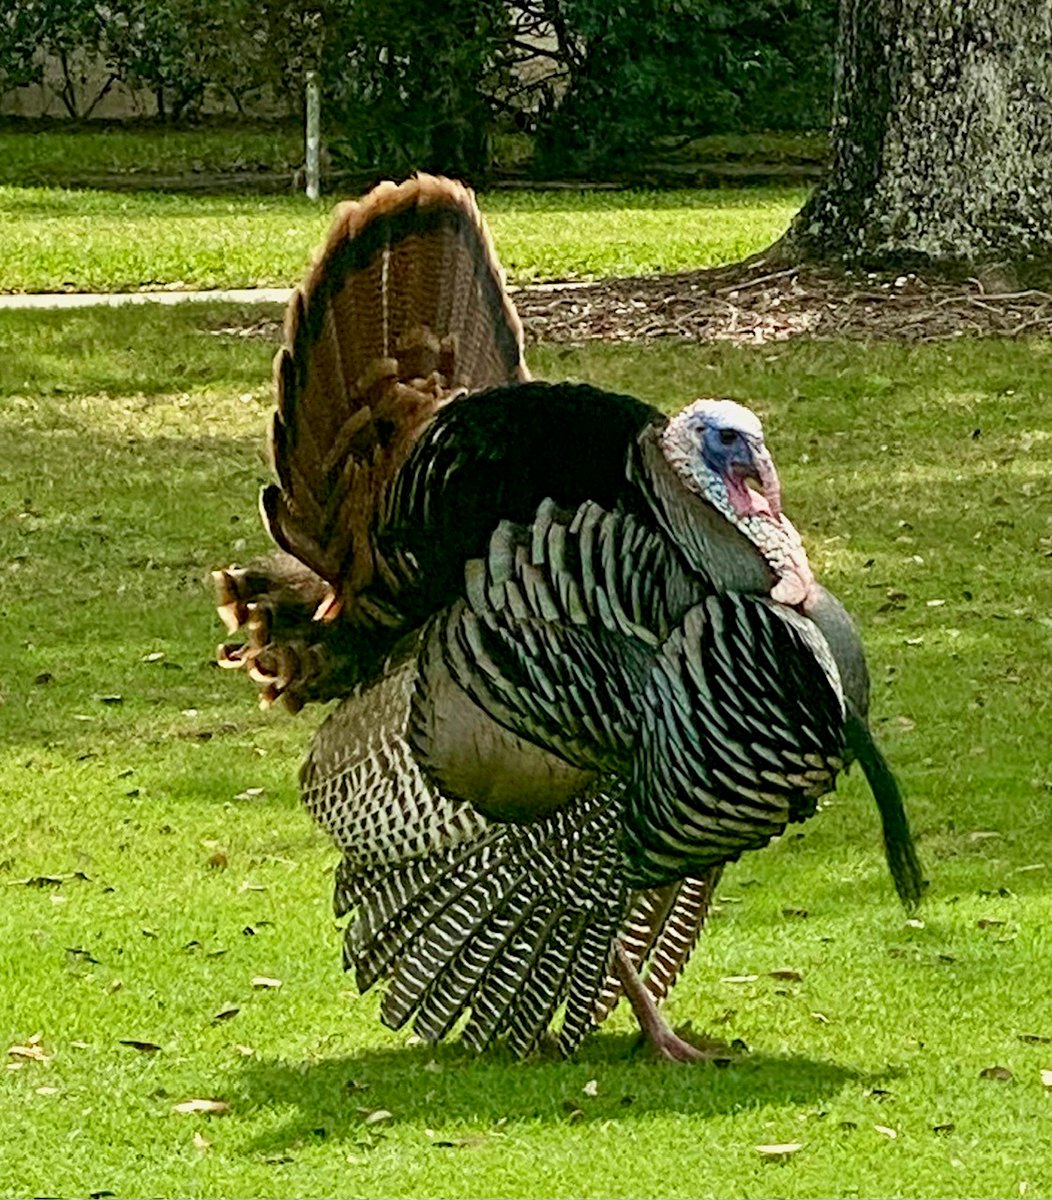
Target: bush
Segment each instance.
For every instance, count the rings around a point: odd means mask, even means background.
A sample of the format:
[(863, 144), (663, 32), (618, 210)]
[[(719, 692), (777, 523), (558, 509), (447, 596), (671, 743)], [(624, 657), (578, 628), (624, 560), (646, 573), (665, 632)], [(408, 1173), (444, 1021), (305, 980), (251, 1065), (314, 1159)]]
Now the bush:
[(715, 3), (710, 0), (641, 0), (616, 6), (602, 0), (564, 0), (568, 21), (579, 37), (580, 50), (564, 98), (538, 133), (538, 168), (573, 173), (617, 170), (648, 152), (657, 139), (680, 138), (685, 142), (704, 134), (772, 129), (792, 130), (822, 128), (828, 124), (832, 90), (832, 50), (837, 0), (744, 0), (740, 3)]

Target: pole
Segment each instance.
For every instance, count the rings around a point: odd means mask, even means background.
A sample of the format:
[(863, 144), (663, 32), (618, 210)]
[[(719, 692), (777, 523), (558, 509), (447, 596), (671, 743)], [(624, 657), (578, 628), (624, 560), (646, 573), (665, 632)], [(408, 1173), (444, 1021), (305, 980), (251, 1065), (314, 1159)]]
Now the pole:
[(306, 136), (305, 159), (306, 193), (309, 200), (318, 201), (320, 193), (320, 85), (317, 71), (311, 70), (306, 73)]

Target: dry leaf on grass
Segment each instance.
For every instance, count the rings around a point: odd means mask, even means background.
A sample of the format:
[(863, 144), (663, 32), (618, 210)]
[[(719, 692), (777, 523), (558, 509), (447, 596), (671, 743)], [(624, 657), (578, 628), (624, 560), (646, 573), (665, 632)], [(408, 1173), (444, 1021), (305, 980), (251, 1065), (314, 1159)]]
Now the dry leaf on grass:
[(769, 972), (770, 977), (777, 980), (793, 982), (802, 982), (804, 976), (800, 971), (786, 967), (773, 970)]
[(593, 1079), (586, 1082), (582, 1089), (584, 1094), (590, 1097), (594, 1097), (598, 1094), (599, 1086), (597, 1080)]
[(376, 1109), (374, 1110), (358, 1110), (363, 1112), (363, 1124), (367, 1126), (371, 1126), (379, 1124), (392, 1119), (393, 1114), (389, 1111), (385, 1109)]
[(998, 1065), (994, 1065), (981, 1070), (979, 1077), (982, 1079), (987, 1079), (1005, 1082), (1009, 1082), (1014, 1080), (1014, 1076), (1011, 1070), (1003, 1066)]
[(126, 1046), (141, 1052), (150, 1054), (158, 1052), (163, 1048), (160, 1045), (152, 1042), (138, 1039), (118, 1039), (119, 1044)]
[(891, 1127), (875, 1124), (874, 1129), (883, 1136), (892, 1140), (897, 1139), (897, 1131)]
[(773, 1161), (784, 1161), (803, 1148), (803, 1143), (794, 1142), (792, 1143), (757, 1145), (755, 1149), (758, 1154), (765, 1159)]
[(754, 974), (748, 975), (739, 975), (722, 977), (720, 981), (724, 983), (735, 984), (741, 984), (753, 982), (757, 980), (758, 976)]
[(283, 984), (282, 980), (276, 978), (257, 975), (252, 978), (251, 982), (251, 986), (256, 989), (263, 990), (275, 990), (281, 988)]
[(201, 1153), (207, 1152), (212, 1147), (212, 1142), (198, 1131), (193, 1134), (193, 1146)]
[(47, 1061), (47, 1056), (44, 1050), (35, 1039), (29, 1039), (26, 1044), (13, 1045), (8, 1048), (8, 1055), (15, 1058), (30, 1061)]
[(236, 1006), (230, 1005), (222, 1008), (212, 1018), (213, 1022), (220, 1022), (231, 1019), (240, 1012), (240, 1008)]
[(189, 1114), (199, 1114), (224, 1115), (230, 1111), (230, 1106), (228, 1102), (213, 1098), (195, 1098), (173, 1105), (172, 1113)]
[(1048, 1089), (1052, 1089), (1052, 1069), (1040, 1069), (1040, 1078), (1044, 1087)]

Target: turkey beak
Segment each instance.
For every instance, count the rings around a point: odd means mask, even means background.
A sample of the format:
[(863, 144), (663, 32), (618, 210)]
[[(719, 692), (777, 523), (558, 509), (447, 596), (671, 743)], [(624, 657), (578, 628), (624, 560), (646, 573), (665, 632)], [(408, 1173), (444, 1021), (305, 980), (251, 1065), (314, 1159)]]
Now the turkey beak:
[(757, 482), (768, 504), (772, 517), (778, 519), (782, 516), (780, 481), (772, 458), (762, 442), (753, 446), (753, 465)]

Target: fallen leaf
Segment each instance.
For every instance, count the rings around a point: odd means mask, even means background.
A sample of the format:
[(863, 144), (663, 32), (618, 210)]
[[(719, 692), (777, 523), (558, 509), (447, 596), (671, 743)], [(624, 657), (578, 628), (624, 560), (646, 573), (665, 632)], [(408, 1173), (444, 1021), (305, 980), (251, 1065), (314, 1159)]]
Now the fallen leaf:
[(475, 1134), (452, 1140), (437, 1140), (432, 1143), (434, 1147), (476, 1149), (486, 1145), (488, 1140), (485, 1135)]
[(874, 1129), (883, 1136), (893, 1140), (897, 1138), (897, 1131), (891, 1127), (880, 1125), (874, 1125)]
[(98, 698), (100, 702), (106, 705), (118, 705), (123, 704), (123, 696), (116, 694), (100, 695)]
[(803, 1148), (803, 1143), (795, 1142), (791, 1143), (758, 1145), (754, 1149), (764, 1158), (772, 1161), (785, 1160)]
[(979, 1076), (982, 1079), (990, 1079), (1005, 1082), (1009, 1082), (1014, 1080), (1014, 1075), (1007, 1067), (997, 1065), (986, 1068), (980, 1071)]
[(948, 1134), (954, 1132), (955, 1128), (955, 1124), (951, 1123), (946, 1123), (933, 1126), (933, 1132), (937, 1134)]
[(52, 1086), (42, 1086), (35, 1089), (36, 1094), (43, 1096), (46, 1096), (59, 1094), (60, 1089)]
[(925, 928), (925, 924), (924, 920), (917, 918), (908, 918), (905, 923), (907, 927), (919, 929)]
[(193, 1146), (201, 1153), (207, 1152), (212, 1147), (212, 1142), (197, 1130), (193, 1136)]
[(793, 982), (801, 982), (803, 979), (803, 973), (788, 967), (773, 970), (769, 972), (770, 977), (779, 980)]
[(42, 1047), (35, 1043), (30, 1043), (23, 1045), (13, 1045), (8, 1048), (8, 1054), (13, 1057), (25, 1060), (40, 1061), (46, 1061), (47, 1057)]
[(157, 662), (165, 658), (165, 654), (163, 651), (157, 651), (144, 655), (141, 660), (146, 663), (150, 663)]
[(989, 918), (980, 918), (977, 922), (978, 929), (984, 929), (1002, 927), (1006, 924), (1005, 920)]
[(239, 887), (238, 891), (241, 892), (249, 891), (258, 892), (263, 892), (267, 890), (266, 885), (259, 885), (246, 880)]
[(163, 1048), (158, 1044), (148, 1041), (136, 1039), (118, 1039), (119, 1044), (132, 1048), (141, 1052), (153, 1054), (160, 1051)]
[(255, 1053), (254, 1048), (244, 1044), (237, 1044), (235, 1048), (239, 1054), (245, 1057), (252, 1057)]
[(790, 907), (781, 909), (781, 915), (787, 918), (806, 919), (809, 915), (808, 910), (801, 908), (792, 908)]
[(393, 1114), (389, 1111), (385, 1109), (375, 1109), (377, 1110), (368, 1111), (363, 1118), (363, 1124), (370, 1126), (378, 1124), (392, 1119)]
[(1048, 1044), (1052, 1043), (1052, 1037), (1030, 1033), (1023, 1033), (1017, 1035), (1018, 1040), (1028, 1044)]
[(1052, 1069), (1041, 1069), (1040, 1074), (1041, 1082), (1045, 1088), (1052, 1089)]
[(220, 1022), (231, 1019), (240, 1012), (240, 1008), (236, 1006), (230, 1005), (219, 1010), (211, 1019), (215, 1022)]
[(758, 975), (741, 975), (722, 977), (720, 982), (732, 984), (742, 984), (757, 981)]
[(598, 1093), (599, 1088), (597, 1080), (593, 1079), (586, 1082), (582, 1089), (582, 1092), (589, 1097), (595, 1097)]
[(269, 989), (273, 990), (282, 987), (283, 981), (275, 978), (262, 976), (254, 976), (251, 981), (251, 987), (262, 990)]
[(177, 1104), (172, 1107), (172, 1113), (189, 1114), (199, 1113), (215, 1115), (223, 1115), (230, 1111), (230, 1104), (222, 1100), (211, 1098), (195, 1098)]
[(220, 849), (215, 851), (207, 860), (207, 864), (210, 869), (221, 870), (225, 870), (229, 864), (228, 853), (224, 850)]
[(86, 949), (74, 947), (66, 947), (66, 953), (74, 958), (90, 964), (99, 965), (99, 961)]
[(826, 1015), (819, 1011), (812, 1011), (810, 1015), (812, 1019), (821, 1024), (829, 1024), (830, 1020)]

